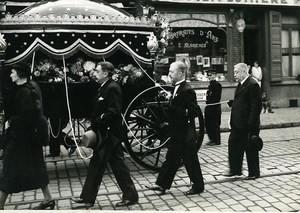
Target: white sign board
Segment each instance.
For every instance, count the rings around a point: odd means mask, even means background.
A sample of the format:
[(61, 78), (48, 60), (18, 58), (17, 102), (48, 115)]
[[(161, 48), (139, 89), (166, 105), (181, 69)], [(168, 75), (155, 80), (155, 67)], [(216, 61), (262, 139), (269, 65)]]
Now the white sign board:
[(206, 101), (206, 96), (207, 90), (195, 90), (197, 99), (197, 101)]

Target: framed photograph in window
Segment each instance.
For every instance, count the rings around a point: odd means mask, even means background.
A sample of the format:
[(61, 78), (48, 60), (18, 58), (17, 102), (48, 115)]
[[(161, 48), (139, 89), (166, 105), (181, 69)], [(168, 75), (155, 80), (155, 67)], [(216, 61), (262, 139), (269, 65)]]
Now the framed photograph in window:
[(218, 63), (218, 58), (211, 58), (211, 64), (213, 65), (217, 65)]
[(196, 58), (197, 65), (203, 65), (203, 55), (197, 55)]
[(203, 57), (203, 67), (210, 67), (210, 57)]
[(227, 55), (224, 55), (224, 57), (223, 61), (224, 65), (227, 65)]
[(222, 65), (224, 62), (223, 63), (223, 58), (219, 58), (218, 60), (218, 64)]

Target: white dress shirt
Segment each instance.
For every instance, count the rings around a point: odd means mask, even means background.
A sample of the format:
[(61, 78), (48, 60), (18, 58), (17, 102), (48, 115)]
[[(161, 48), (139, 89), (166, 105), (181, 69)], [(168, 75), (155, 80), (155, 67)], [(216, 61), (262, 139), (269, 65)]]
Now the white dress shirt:
[(184, 82), (186, 80), (182, 80), (175, 83), (175, 88), (173, 94), (173, 98), (174, 98), (180, 85), (180, 83)]

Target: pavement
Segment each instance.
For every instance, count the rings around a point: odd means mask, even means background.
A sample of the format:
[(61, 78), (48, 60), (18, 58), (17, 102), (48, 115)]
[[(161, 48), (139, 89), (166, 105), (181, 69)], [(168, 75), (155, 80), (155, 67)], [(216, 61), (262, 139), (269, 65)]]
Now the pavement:
[[(139, 203), (129, 207), (116, 208), (114, 204), (120, 200), (122, 195), (110, 168), (108, 167), (99, 190), (96, 203), (90, 210), (81, 205), (71, 203), (69, 199), (80, 194), (86, 176), (89, 160), (79, 156), (78, 152), (69, 157), (66, 150), (62, 147), (61, 156), (53, 158), (45, 158), (50, 181), (49, 186), (53, 197), (56, 201), (55, 210), (63, 210), (67, 211), (74, 210), (86, 211), (95, 210), (109, 211), (114, 210), (123, 211), (212, 211), (239, 212), (243, 211), (256, 212), (277, 212), (300, 211), (300, 108), (280, 108), (273, 109), (274, 113), (261, 113), (261, 121), (262, 129), (260, 135), (264, 141), (264, 146), (260, 154), (261, 178), (249, 181), (244, 179), (248, 173), (245, 158), (243, 168), (243, 177), (226, 178), (221, 174), (228, 171), (228, 120), (230, 115), (230, 111), (222, 113), (221, 136), (221, 146), (209, 146), (204, 144), (209, 141), (205, 134), (203, 145), (198, 153), (205, 183), (205, 191), (199, 195), (185, 196), (184, 192), (190, 188), (190, 182), (185, 169), (181, 167), (178, 171), (171, 189), (163, 196), (146, 189), (145, 185), (155, 182), (157, 174), (140, 166), (125, 152), (125, 160), (129, 168), (140, 197)], [(11, 195), (7, 198), (5, 210), (27, 210), (37, 206), (43, 197), (41, 190), (32, 190)], [(90, 150), (82, 148), (84, 157), (90, 155)], [(48, 154), (48, 146), (44, 151)]]

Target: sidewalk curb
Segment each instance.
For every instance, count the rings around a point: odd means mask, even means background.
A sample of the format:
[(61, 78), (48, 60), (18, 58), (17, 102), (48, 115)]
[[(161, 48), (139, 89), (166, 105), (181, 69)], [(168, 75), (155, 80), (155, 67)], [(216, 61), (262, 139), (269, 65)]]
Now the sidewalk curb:
[[(288, 123), (284, 123), (270, 124), (261, 125), (260, 129), (262, 130), (263, 129), (270, 129), (283, 128), (296, 127), (300, 126), (300, 122), (292, 122)], [(220, 128), (220, 131), (223, 132), (230, 132), (230, 130), (227, 126), (227, 128)]]

